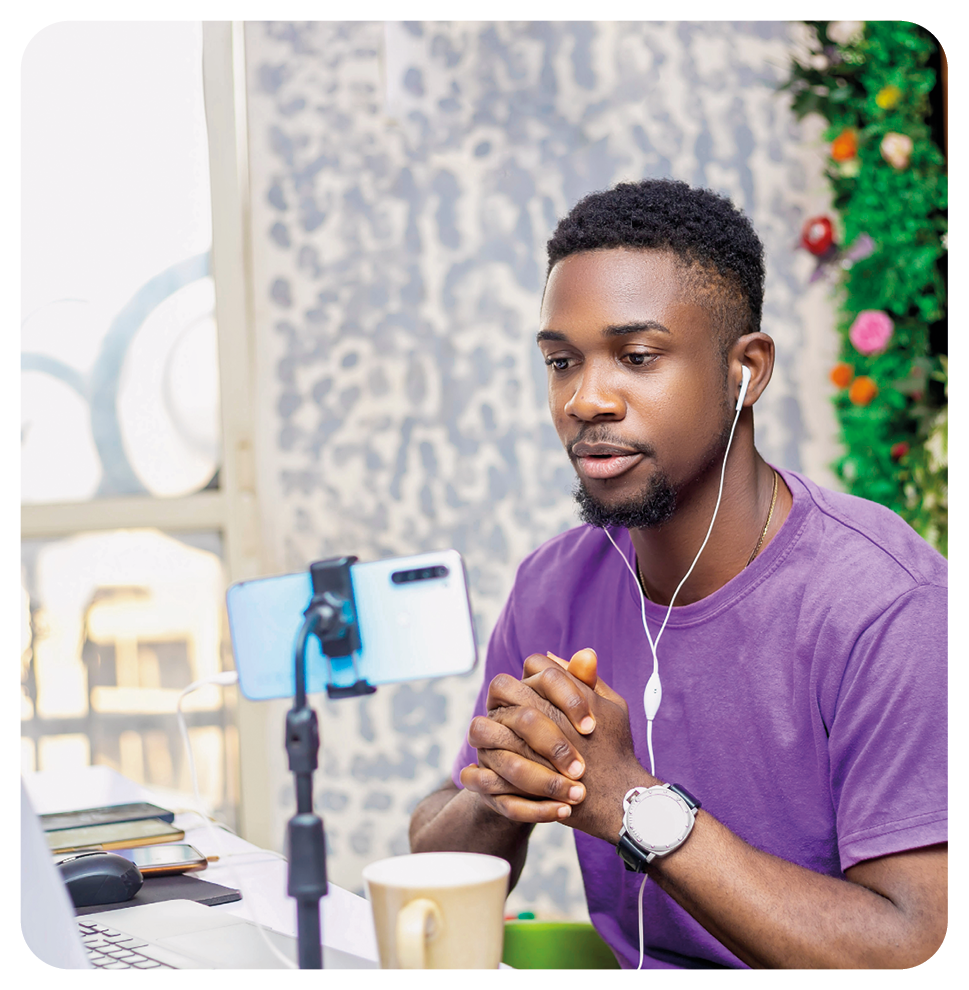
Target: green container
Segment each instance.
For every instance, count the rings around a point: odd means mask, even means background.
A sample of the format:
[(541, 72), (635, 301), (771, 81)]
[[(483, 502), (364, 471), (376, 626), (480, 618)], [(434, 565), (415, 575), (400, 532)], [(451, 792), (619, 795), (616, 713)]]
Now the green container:
[(576, 922), (546, 922), (534, 920), (506, 921), (504, 938), (503, 963), (518, 969), (618, 969), (619, 965), (613, 953), (595, 930), (591, 924)]

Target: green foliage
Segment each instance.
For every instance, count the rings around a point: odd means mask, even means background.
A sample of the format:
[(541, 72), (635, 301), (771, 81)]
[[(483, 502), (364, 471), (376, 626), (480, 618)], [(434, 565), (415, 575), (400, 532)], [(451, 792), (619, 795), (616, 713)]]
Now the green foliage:
[[(925, 30), (909, 22), (870, 21), (847, 43), (832, 22), (806, 22), (815, 34), (811, 56), (792, 60), (790, 75), (781, 88), (789, 92), (797, 119), (816, 112), (827, 121), (825, 139), (832, 142), (848, 128), (857, 133), (857, 156), (840, 162), (829, 156), (826, 169), (840, 223), (839, 244), (850, 245), (863, 233), (872, 237), (877, 249), (841, 272), (839, 288), (840, 360), (852, 366), (855, 376), (868, 375), (878, 386), (878, 395), (866, 407), (852, 404), (847, 387), (834, 398), (844, 452), (834, 466), (848, 491), (891, 507), (943, 553), (947, 553), (947, 363), (945, 355), (932, 352), (929, 326), (946, 318), (945, 282), (942, 273), (945, 251), (947, 180), (945, 158), (932, 138), (930, 96), (937, 79), (928, 63), (938, 44)], [(847, 333), (858, 312), (882, 309), (894, 322), (894, 335), (883, 352), (867, 356), (856, 351)], [(890, 133), (908, 136), (913, 143), (906, 165), (895, 167), (882, 154), (882, 140)]]

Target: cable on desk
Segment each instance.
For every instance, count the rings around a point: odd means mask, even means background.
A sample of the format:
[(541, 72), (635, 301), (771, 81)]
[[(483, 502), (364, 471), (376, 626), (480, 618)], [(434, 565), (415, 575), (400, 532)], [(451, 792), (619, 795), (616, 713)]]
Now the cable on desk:
[[(176, 708), (176, 713), (180, 731), (187, 756), (196, 807), (192, 809), (202, 818), (212, 840), (218, 851), (220, 863), (231, 858), (233, 854), (226, 852), (211, 818), (203, 812), (194, 758), (182, 707), (183, 698), (201, 687), (212, 683), (227, 686), (237, 683), (238, 677), (236, 671), (226, 671), (199, 680), (188, 685), (179, 695)], [(265, 928), (252, 910), (252, 920), (265, 944), (276, 957), (288, 968), (295, 969), (297, 965), (282, 953), (269, 939)], [(226, 863), (232, 879), (245, 898), (244, 886), (234, 864)], [(250, 902), (254, 907), (255, 899), (250, 897)]]

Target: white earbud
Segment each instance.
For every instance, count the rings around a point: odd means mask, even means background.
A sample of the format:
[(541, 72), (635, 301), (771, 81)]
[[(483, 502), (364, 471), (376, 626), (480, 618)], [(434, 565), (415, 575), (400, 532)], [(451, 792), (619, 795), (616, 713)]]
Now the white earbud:
[(735, 411), (739, 412), (741, 409), (751, 377), (750, 369), (746, 366), (742, 366), (742, 382), (740, 391), (736, 405)]

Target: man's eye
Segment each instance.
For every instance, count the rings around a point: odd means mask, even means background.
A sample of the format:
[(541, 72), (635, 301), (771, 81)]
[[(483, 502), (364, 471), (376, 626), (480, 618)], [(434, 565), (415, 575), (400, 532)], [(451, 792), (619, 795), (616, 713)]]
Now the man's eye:
[(656, 355), (644, 352), (631, 352), (624, 355), (624, 359), (633, 366), (643, 366), (648, 364), (654, 359)]
[(557, 371), (563, 371), (568, 369), (569, 365), (569, 358), (563, 357), (547, 357), (545, 360), (545, 365)]

